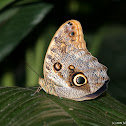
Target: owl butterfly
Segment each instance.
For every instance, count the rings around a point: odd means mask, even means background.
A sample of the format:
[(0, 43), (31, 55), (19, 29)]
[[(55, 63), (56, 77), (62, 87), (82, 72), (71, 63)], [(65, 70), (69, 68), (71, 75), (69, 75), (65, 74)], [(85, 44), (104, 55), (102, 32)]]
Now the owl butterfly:
[(44, 80), (43, 78), (39, 78), (39, 84), (40, 86), (36, 92), (38, 92), (42, 89), (46, 92), (53, 95), (70, 99), (78, 101), (88, 100), (93, 99), (97, 97), (104, 92), (107, 88), (107, 86), (109, 79), (106, 72), (107, 72), (107, 67), (98, 62), (98, 60), (94, 57), (91, 54), (87, 49), (86, 46), (81, 25), (78, 21), (74, 20), (70, 20), (66, 22), (57, 30), (57, 31), (52, 39), (47, 51), (44, 62)]

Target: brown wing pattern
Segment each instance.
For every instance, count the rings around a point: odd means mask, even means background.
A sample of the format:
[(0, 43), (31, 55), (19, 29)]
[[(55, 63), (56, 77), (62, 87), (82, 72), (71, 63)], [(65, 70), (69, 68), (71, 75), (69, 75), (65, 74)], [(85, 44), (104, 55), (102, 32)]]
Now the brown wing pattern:
[[(44, 79), (46, 83), (46, 85), (43, 85), (43, 84), (39, 82), (39, 83), (47, 93), (47, 89), (48, 89), (48, 93), (59, 96), (59, 97), (63, 97), (79, 101), (92, 99), (100, 95), (100, 94), (106, 90), (107, 86), (107, 82), (109, 78), (107, 74), (107, 68), (103, 65), (99, 63), (97, 59), (90, 54), (87, 49), (86, 46), (81, 25), (78, 21), (74, 20), (70, 20), (66, 22), (57, 30), (57, 31), (52, 39), (52, 40), (49, 46), (45, 57), (44, 66)], [(48, 87), (44, 89), (44, 86)]]

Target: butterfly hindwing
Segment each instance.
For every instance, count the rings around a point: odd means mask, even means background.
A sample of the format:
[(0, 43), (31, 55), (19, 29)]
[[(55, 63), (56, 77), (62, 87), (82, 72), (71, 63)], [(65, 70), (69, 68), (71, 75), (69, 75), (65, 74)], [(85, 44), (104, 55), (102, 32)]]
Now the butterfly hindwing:
[[(49, 93), (57, 96), (75, 100), (79, 101), (93, 99), (98, 96), (106, 90), (107, 86), (107, 80), (108, 82), (109, 78), (107, 75), (107, 69), (104, 65), (100, 64), (96, 58), (92, 56), (90, 52), (89, 53), (86, 47), (86, 43), (84, 39), (83, 33), (81, 25), (78, 21), (74, 20), (70, 20), (66, 22), (57, 30), (57, 31), (52, 39), (47, 51), (45, 58), (44, 65), (44, 79), (46, 83), (48, 91), (44, 90)], [(41, 86), (43, 85), (39, 83)]]

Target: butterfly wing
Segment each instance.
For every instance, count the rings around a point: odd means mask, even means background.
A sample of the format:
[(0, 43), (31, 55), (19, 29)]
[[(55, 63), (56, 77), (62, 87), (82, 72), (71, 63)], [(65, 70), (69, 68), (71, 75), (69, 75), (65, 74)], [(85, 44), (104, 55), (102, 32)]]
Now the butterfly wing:
[(87, 49), (86, 46), (81, 25), (78, 21), (74, 20), (70, 20), (66, 22), (65, 22), (57, 31), (52, 39), (52, 40), (49, 46), (45, 57), (44, 66), (44, 78), (46, 85), (42, 87), (45, 91), (51, 94), (56, 95), (60, 97), (63, 97), (79, 101), (93, 99), (98, 96), (106, 90), (107, 86), (107, 82), (109, 78), (106, 73), (107, 69), (104, 65), (100, 64), (97, 59), (90, 54)]

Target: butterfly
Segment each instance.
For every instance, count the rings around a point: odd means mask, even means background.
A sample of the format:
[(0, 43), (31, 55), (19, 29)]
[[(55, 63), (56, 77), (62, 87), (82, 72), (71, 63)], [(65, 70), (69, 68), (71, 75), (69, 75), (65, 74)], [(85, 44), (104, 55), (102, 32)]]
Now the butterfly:
[(93, 99), (97, 97), (103, 93), (107, 88), (109, 80), (109, 78), (107, 74), (107, 67), (98, 62), (97, 58), (93, 57), (86, 47), (86, 42), (85, 42), (83, 33), (81, 25), (79, 21), (75, 20), (70, 20), (61, 25), (61, 26), (57, 31), (51, 41), (46, 54), (44, 62), (44, 79), (40, 77), (39, 80), (39, 85), (40, 85), (36, 92), (38, 92), (42, 89), (46, 92), (53, 95), (77, 101), (80, 101)]

